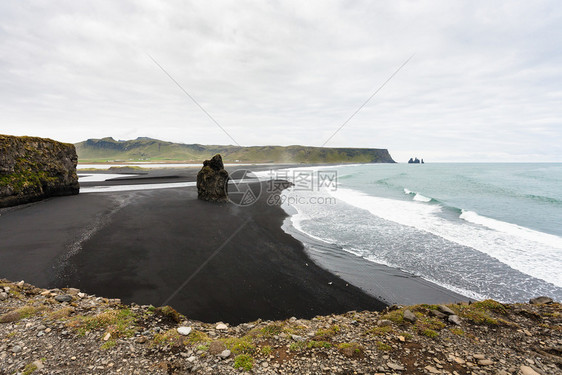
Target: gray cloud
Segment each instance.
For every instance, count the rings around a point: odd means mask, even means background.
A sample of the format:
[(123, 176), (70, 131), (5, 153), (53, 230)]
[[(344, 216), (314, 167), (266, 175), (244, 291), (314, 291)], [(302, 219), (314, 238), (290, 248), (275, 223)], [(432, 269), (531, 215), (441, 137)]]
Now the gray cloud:
[(414, 155), (437, 161), (562, 161), (562, 50), (562, 7), (557, 2), (409, 1), (379, 2), (341, 1), (283, 2), (223, 1), (210, 3), (175, 1), (114, 1), (81, 2), (69, 1), (24, 1), (0, 3), (0, 133), (38, 135), (71, 142), (108, 135), (121, 140), (144, 136), (189, 143), (222, 144), (233, 143), (146, 57), (148, 52), (229, 131), (241, 145), (290, 144), (321, 145), (374, 90), (413, 52), (416, 56), (387, 86), (330, 141), (329, 146), (387, 147), (398, 161)]

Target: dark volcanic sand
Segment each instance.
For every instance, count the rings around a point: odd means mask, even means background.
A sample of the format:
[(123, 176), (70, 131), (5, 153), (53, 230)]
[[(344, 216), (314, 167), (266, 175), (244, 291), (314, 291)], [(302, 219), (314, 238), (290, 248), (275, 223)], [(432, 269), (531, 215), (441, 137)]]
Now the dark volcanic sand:
[[(249, 207), (240, 207), (230, 204), (217, 205), (197, 200), (195, 187), (111, 193), (81, 194), (77, 196), (53, 198), (30, 205), (0, 211), (0, 277), (15, 280), (24, 280), (42, 287), (77, 287), (86, 292), (108, 297), (119, 297), (125, 302), (161, 305), (223, 244), (222, 249), (168, 303), (190, 318), (209, 322), (222, 321), (236, 323), (258, 319), (282, 319), (292, 316), (303, 317), (357, 310), (380, 310), (385, 305), (311, 262), (304, 252), (302, 244), (283, 232), (281, 225), (286, 216), (281, 208), (266, 205), (264, 193), (259, 202)], [(169, 179), (179, 182), (182, 177)], [(162, 181), (149, 179), (153, 183)]]

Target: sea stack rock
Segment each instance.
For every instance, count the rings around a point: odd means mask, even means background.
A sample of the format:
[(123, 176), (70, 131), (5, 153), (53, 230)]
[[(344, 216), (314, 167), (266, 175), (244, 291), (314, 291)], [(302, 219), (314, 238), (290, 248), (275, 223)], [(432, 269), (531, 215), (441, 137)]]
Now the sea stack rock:
[(0, 207), (6, 207), (36, 201), (52, 196), (79, 194), (79, 185), (76, 170), (78, 158), (74, 145), (62, 143), (49, 139), (34, 137), (21, 137), (0, 135)]
[(224, 165), (220, 154), (216, 154), (211, 160), (205, 160), (203, 164), (203, 168), (198, 172), (197, 179), (198, 198), (202, 200), (217, 202), (228, 202), (228, 183), (229, 177), (228, 172), (224, 169)]

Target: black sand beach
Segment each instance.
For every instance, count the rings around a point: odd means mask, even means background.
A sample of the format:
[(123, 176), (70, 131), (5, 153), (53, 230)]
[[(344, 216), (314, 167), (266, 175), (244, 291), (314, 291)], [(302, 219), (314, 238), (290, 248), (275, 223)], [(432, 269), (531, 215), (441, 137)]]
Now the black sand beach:
[[(167, 302), (190, 318), (209, 322), (218, 321), (236, 323), (258, 319), (280, 319), (292, 316), (304, 317), (355, 310), (379, 310), (384, 304), (312, 263), (304, 253), (301, 243), (282, 231), (281, 226), (286, 215), (280, 207), (267, 206), (264, 195), (257, 204), (247, 207), (211, 204), (197, 200), (195, 187), (112, 193), (86, 194), (52, 199), (3, 211), (0, 217), (0, 273), (3, 277), (31, 282), (43, 287), (74, 287), (103, 296), (120, 298), (125, 302), (159, 305)], [(191, 275), (219, 249), (218, 253), (190, 280)]]
[[(417, 297), (424, 302), (451, 302), (465, 298), (423, 280), (404, 277), (400, 272), (384, 267), (365, 268), (353, 260), (342, 263), (341, 271), (346, 281), (316, 265), (305, 252), (302, 244), (280, 228), (287, 216), (281, 207), (266, 205), (267, 195), (263, 194), (255, 205), (244, 207), (228, 204), (221, 205), (198, 201), (195, 187), (165, 189), (84, 194), (50, 199), (41, 202), (0, 211), (0, 275), (4, 278), (29, 282), (41, 287), (75, 287), (101, 296), (121, 298), (125, 302), (159, 305), (170, 304), (190, 318), (207, 322), (224, 321), (232, 324), (259, 319), (283, 319), (293, 316), (305, 318), (354, 310), (381, 310), (394, 293)], [(138, 176), (104, 182), (83, 183), (81, 186), (177, 182), (194, 181), (198, 168), (144, 171)], [(328, 259), (321, 266), (331, 270), (335, 264)], [(388, 292), (394, 283), (399, 290)]]

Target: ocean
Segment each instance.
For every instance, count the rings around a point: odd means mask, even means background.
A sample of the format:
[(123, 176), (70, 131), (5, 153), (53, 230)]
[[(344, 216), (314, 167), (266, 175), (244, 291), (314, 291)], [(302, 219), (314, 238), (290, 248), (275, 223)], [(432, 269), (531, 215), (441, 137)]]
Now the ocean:
[(291, 218), (292, 227), (314, 241), (321, 241), (333, 251), (355, 254), (365, 261), (381, 264), (407, 272), (474, 299), (492, 298), (505, 303), (523, 302), (543, 294), (562, 301), (562, 163), (527, 164), (465, 163), (421, 164), (371, 164), (289, 169), (275, 172), (275, 177), (292, 179), (296, 186), (281, 193), (280, 199)]

